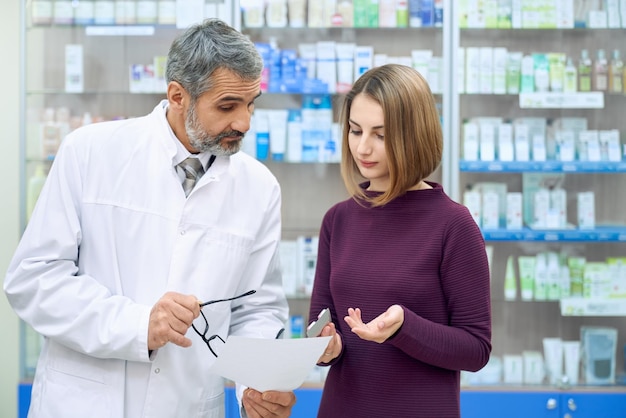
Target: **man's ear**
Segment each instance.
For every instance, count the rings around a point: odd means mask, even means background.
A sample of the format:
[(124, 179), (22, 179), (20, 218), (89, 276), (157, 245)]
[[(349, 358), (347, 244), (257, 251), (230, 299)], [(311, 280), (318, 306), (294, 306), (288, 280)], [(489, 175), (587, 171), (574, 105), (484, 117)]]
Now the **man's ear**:
[(167, 96), (169, 103), (170, 108), (176, 111), (182, 111), (184, 103), (188, 100), (188, 95), (186, 91), (181, 84), (176, 81), (170, 81), (167, 86)]

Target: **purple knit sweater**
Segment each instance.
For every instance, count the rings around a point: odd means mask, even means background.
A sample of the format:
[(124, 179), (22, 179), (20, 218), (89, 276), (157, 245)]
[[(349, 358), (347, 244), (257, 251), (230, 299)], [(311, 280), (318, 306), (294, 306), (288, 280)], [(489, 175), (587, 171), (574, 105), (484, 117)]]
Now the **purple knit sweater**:
[[(324, 388), (318, 417), (329, 418), (413, 418), (417, 417), (436, 418), (460, 417), (460, 370), (477, 371), (487, 363), (491, 350), (491, 326), (489, 269), (482, 235), (467, 209), (449, 198), (439, 184), (429, 183), (434, 189), (411, 191), (380, 208), (364, 208), (351, 199), (338, 203), (326, 213), (321, 227), (317, 267), (309, 317), (313, 320), (324, 307), (331, 307), (333, 321), (343, 339), (343, 353), (332, 362)], [(394, 304), (403, 305), (405, 317), (403, 325), (395, 335), (382, 344), (362, 340), (352, 333), (344, 320), (349, 307), (361, 308), (364, 322), (368, 322)]]

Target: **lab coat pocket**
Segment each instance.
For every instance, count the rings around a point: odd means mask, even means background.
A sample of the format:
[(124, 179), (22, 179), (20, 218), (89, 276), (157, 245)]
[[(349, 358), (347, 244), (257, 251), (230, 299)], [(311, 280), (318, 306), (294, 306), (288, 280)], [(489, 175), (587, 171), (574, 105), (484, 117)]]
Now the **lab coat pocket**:
[(198, 412), (196, 418), (221, 418), (225, 416), (225, 397), (223, 392), (217, 396), (207, 398), (202, 407)]
[(253, 244), (252, 238), (236, 231), (232, 232), (193, 224), (181, 225), (182, 231), (174, 244), (172, 254), (168, 284), (169, 289), (179, 292), (190, 293), (202, 300), (225, 298), (233, 296), (238, 290), (241, 277), (252, 252)]
[[(47, 409), (46, 413), (53, 417), (63, 416), (67, 418), (67, 407), (65, 403), (67, 399), (79, 400), (72, 405), (73, 417), (85, 417), (89, 416), (106, 417), (112, 417), (111, 407), (113, 403), (110, 388), (106, 383), (107, 365), (107, 360), (94, 358), (74, 351), (57, 344), (51, 344), (46, 370), (42, 404)], [(60, 411), (55, 411), (55, 405), (59, 405)]]
[[(241, 277), (252, 252), (253, 242), (252, 238), (227, 231), (215, 230), (211, 230), (206, 233), (203, 241), (207, 259), (210, 260), (207, 266), (207, 271), (212, 279), (212, 285), (219, 283), (225, 289), (231, 289), (230, 292), (235, 292), (237, 289), (236, 285), (240, 282)], [(230, 293), (225, 296), (233, 296)]]

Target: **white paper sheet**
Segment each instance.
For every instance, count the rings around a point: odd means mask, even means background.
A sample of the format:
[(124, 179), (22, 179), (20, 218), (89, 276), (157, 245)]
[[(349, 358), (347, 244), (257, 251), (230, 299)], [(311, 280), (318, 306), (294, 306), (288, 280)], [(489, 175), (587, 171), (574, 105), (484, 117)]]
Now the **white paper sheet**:
[(212, 372), (261, 392), (269, 390), (290, 391), (300, 387), (323, 353), (329, 342), (331, 337), (324, 337), (293, 339), (263, 339), (232, 336), (227, 339), (225, 346), (219, 350), (219, 355), (211, 370)]

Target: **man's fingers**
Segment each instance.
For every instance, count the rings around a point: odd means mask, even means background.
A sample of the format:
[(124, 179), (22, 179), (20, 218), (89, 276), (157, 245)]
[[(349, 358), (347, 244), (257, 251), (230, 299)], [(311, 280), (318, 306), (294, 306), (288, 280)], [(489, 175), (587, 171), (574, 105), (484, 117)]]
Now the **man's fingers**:
[(166, 292), (154, 305), (150, 313), (148, 336), (148, 349), (157, 349), (170, 342), (182, 347), (189, 347), (193, 342), (185, 336), (194, 319), (198, 317), (200, 313), (200, 307), (198, 303), (198, 299), (192, 295), (185, 295), (174, 292)]
[(262, 394), (262, 399), (266, 401), (274, 403), (284, 407), (287, 407), (293, 404), (294, 399), (295, 395), (291, 392), (267, 391)]
[(188, 347), (192, 345), (192, 341), (188, 338), (184, 336), (179, 334), (175, 334), (171, 339), (170, 342), (176, 345), (183, 347)]

